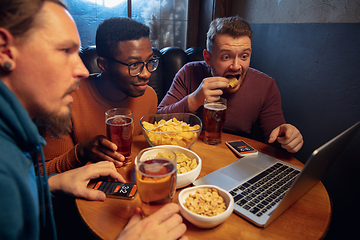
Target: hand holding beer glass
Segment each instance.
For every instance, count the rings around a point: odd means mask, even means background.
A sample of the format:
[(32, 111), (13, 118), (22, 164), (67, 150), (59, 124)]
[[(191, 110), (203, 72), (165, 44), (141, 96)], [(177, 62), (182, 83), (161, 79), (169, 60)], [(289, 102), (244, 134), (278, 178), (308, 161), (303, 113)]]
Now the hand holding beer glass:
[(133, 131), (134, 127), (132, 110), (124, 108), (115, 108), (109, 110), (105, 112), (105, 117), (107, 137), (108, 140), (116, 144), (118, 148), (117, 152), (121, 154), (125, 157), (125, 162), (124, 160), (123, 167), (131, 163), (131, 156), (130, 158), (132, 139)]
[(203, 118), (205, 133), (203, 141), (207, 144), (211, 145), (215, 145), (220, 143), (221, 141), (221, 135), (226, 117), (227, 109), (227, 100), (223, 98), (220, 98), (220, 99), (216, 101), (210, 102), (205, 99), (204, 103)]
[[(177, 168), (176, 161), (176, 154), (172, 150), (160, 147), (156, 147), (152, 148), (147, 148), (140, 151), (135, 160), (136, 178), (136, 182), (141, 202), (141, 207), (144, 217), (148, 216), (155, 212), (168, 203), (171, 203), (176, 190), (176, 181), (177, 177), (176, 172)], [(162, 157), (157, 157), (159, 152)]]

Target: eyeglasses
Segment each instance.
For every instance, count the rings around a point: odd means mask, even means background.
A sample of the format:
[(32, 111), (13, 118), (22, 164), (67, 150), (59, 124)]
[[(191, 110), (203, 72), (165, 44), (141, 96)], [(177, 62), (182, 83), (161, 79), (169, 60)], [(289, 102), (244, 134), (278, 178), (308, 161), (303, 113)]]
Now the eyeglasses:
[(144, 66), (146, 66), (146, 68), (150, 73), (154, 72), (157, 68), (159, 64), (159, 60), (161, 60), (157, 57), (155, 57), (145, 62), (137, 62), (128, 64), (117, 60), (113, 58), (109, 57), (108, 59), (126, 66), (128, 66), (129, 74), (131, 76), (136, 76), (140, 74), (143, 70)]

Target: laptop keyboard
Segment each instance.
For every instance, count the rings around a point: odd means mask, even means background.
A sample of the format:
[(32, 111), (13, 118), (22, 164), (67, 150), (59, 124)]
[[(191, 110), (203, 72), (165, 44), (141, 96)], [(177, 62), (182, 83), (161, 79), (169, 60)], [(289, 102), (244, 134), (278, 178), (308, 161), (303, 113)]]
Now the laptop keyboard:
[(288, 190), (300, 171), (288, 166), (281, 163), (276, 163), (249, 180), (247, 182), (243, 183), (228, 192), (234, 197), (234, 202), (241, 207), (259, 217), (272, 209), (274, 205), (280, 201)]

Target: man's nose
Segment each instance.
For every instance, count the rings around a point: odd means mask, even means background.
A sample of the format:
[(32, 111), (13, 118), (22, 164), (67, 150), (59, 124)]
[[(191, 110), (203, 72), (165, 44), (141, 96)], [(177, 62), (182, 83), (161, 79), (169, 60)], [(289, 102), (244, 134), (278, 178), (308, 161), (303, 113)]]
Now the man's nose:
[(77, 59), (74, 70), (74, 77), (82, 79), (80, 78), (87, 78), (89, 76), (89, 72), (88, 70), (81, 59), (79, 55), (79, 57)]
[(145, 65), (142, 70), (138, 76), (141, 78), (147, 79), (150, 78), (151, 74), (147, 69)]
[(240, 70), (241, 68), (242, 70), (241, 60), (237, 57), (235, 58), (234, 59), (232, 63), (230, 66), (231, 70), (236, 71)]

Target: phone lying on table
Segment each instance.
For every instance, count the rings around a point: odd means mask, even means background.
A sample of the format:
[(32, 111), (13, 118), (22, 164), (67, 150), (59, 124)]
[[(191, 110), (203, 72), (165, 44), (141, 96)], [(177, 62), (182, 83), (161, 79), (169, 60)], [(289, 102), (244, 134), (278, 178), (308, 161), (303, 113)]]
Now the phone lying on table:
[(135, 197), (137, 190), (137, 185), (133, 183), (109, 182), (111, 181), (100, 181), (95, 184), (95, 185), (93, 189), (100, 190), (104, 192), (108, 197), (111, 197), (125, 199), (132, 199)]
[(236, 140), (232, 141), (227, 141), (226, 144), (228, 146), (239, 156), (241, 157), (256, 154), (258, 154), (258, 151), (251, 146), (249, 144), (242, 140)]

